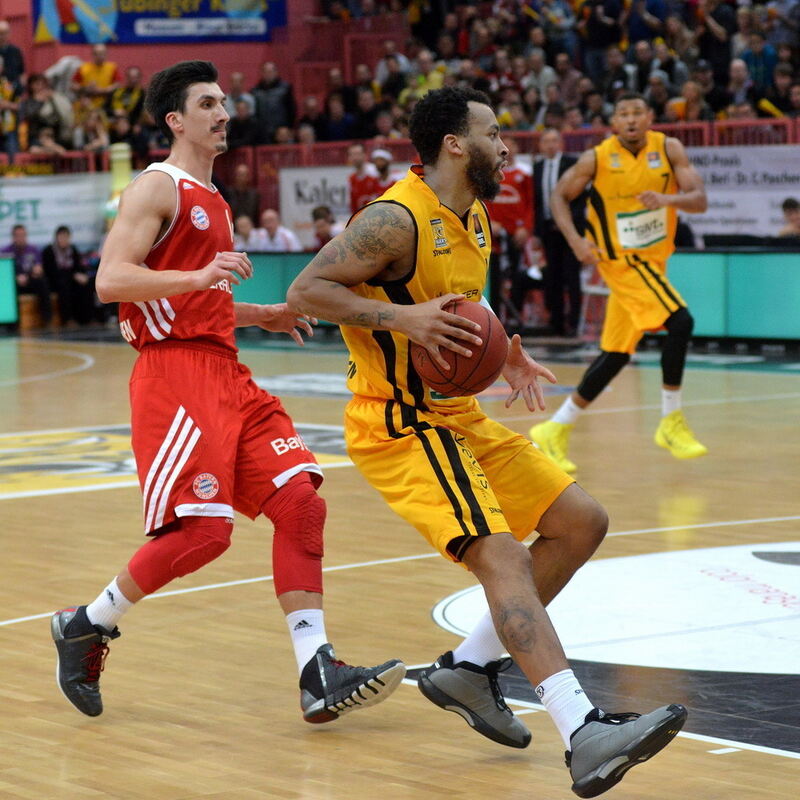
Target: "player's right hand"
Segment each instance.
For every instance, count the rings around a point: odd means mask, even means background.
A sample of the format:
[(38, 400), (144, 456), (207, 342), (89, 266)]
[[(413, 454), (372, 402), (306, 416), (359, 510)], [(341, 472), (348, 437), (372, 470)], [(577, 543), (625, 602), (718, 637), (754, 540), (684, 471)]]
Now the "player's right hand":
[(227, 280), (234, 284), (239, 285), (241, 281), (250, 278), (253, 273), (253, 266), (246, 252), (229, 252), (218, 252), (214, 259), (204, 267), (195, 273), (196, 283), (196, 290), (208, 289), (223, 280)]
[(452, 301), (465, 299), (463, 295), (450, 293), (422, 303), (398, 307), (397, 328), (410, 339), (425, 348), (437, 364), (445, 370), (449, 370), (450, 366), (440, 353), (441, 346), (468, 358), (472, 354), (468, 344), (480, 345), (482, 341), (479, 335), (480, 327), (477, 323), (455, 314), (443, 310), (443, 307)]
[(583, 237), (571, 245), (573, 252), (578, 260), (583, 264), (595, 266), (599, 262), (601, 254), (599, 247), (589, 239)]

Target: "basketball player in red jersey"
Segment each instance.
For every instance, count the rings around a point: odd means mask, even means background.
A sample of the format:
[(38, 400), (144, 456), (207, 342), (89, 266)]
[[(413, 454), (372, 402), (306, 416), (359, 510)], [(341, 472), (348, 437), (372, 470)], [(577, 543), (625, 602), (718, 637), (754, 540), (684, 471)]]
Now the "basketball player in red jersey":
[(348, 163), (355, 169), (348, 177), (348, 182), (350, 198), (351, 213), (354, 213), (381, 194), (377, 184), (378, 170), (367, 158), (365, 146), (360, 142), (355, 142), (348, 147)]
[(402, 680), (406, 667), (396, 659), (372, 668), (353, 667), (337, 660), (325, 633), (322, 609), (322, 565), (325, 504), (316, 491), (323, 474), (278, 399), (257, 388), (247, 368), (238, 361), (233, 328), (250, 325), (288, 334), (302, 345), (301, 329), (311, 335), (310, 320), (289, 312), (285, 304), (259, 305), (233, 302), (232, 285), (251, 276), (252, 266), (245, 252), (233, 252), (231, 210), (211, 182), (213, 158), (226, 150), (226, 110), (213, 64), (189, 60), (164, 70), (153, 77), (146, 99), (147, 107), (172, 145), (166, 162), (149, 166), (123, 193), (117, 218), (105, 244), (97, 279), (97, 290), (103, 302), (119, 302), (122, 336), (140, 352), (130, 381), (132, 442), (144, 498), (145, 533), (151, 538), (92, 603), (57, 611), (50, 623), (58, 654), (58, 684), (69, 701), (82, 713), (95, 717), (103, 711), (99, 682), (110, 640), (120, 636), (116, 623), (132, 605), (176, 578), (194, 572), (222, 554), (230, 546), (234, 509), (254, 519), (262, 513), (274, 523), (273, 564), (275, 590), (287, 620), (300, 672), (301, 706), (307, 722), (327, 722), (350, 710), (373, 705), (386, 698)]

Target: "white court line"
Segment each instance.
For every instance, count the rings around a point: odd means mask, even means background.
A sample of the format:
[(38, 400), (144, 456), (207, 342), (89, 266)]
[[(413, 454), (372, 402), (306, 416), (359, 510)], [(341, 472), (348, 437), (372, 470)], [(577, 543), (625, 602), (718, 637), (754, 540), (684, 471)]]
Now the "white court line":
[(742, 748), (732, 747), (727, 747), (725, 748), (721, 748), (707, 751), (711, 754), (719, 755), (720, 754), (728, 754), (734, 752), (740, 752)]
[(0, 387), (5, 386), (11, 386), (56, 378), (84, 371), (89, 369), (95, 365), (95, 358), (87, 354), (68, 350), (56, 350), (59, 356), (64, 355), (79, 359), (82, 363), (78, 366), (21, 378), (16, 378), (4, 380), (0, 380)]
[[(741, 742), (682, 731), (678, 735), (678, 737), (714, 744), (723, 745), (724, 749), (708, 752), (713, 753), (728, 753), (743, 750), (747, 750), (775, 756), (800, 760), (800, 753)], [(523, 710), (519, 711), (515, 710), (515, 715), (519, 716), (524, 714), (540, 712), (545, 710), (542, 705), (528, 701), (508, 699), (507, 702), (509, 706), (518, 706)], [(407, 669), (420, 669), (430, 666), (430, 662), (416, 665), (407, 665)], [(402, 683), (416, 687), (418, 682), (409, 678), (404, 678)]]

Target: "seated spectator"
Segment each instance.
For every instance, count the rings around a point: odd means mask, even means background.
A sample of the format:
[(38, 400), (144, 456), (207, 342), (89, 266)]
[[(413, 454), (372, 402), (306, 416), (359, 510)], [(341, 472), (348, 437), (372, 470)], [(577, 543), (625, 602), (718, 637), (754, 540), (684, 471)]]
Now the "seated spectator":
[(82, 63), (73, 77), (73, 91), (87, 96), (91, 98), (93, 109), (102, 109), (109, 98), (122, 81), (122, 76), (116, 63), (107, 60), (107, 49), (105, 44), (97, 43), (92, 46), (92, 60)]
[(19, 148), (17, 132), (17, 114), (19, 103), (20, 88), (18, 84), (11, 81), (5, 73), (4, 57), (0, 56), (0, 152), (6, 153), (12, 161)]
[(255, 227), (252, 220), (248, 215), (243, 215), (235, 217), (234, 228), (234, 250), (238, 251), (253, 252), (261, 252), (266, 249), (265, 234), (264, 229)]
[(729, 95), (727, 90), (722, 86), (717, 85), (714, 80), (714, 76), (711, 64), (705, 60), (699, 60), (695, 65), (691, 73), (692, 80), (697, 83), (701, 91), (706, 102), (716, 116), (720, 115), (722, 111), (726, 108), (729, 102)]
[(591, 90), (585, 97), (582, 109), (583, 117), (585, 123), (591, 125), (594, 118), (599, 117), (605, 127), (613, 112), (613, 106), (609, 103), (605, 102), (603, 95), (599, 90)]
[(136, 125), (140, 120), (144, 105), (145, 90), (142, 84), (142, 74), (140, 68), (133, 65), (126, 70), (124, 84), (115, 89), (109, 97), (106, 109), (109, 118), (114, 118), (121, 113), (127, 116), (131, 126)]
[(667, 113), (667, 106), (670, 99), (670, 92), (666, 75), (657, 70), (652, 72), (648, 80), (648, 85), (644, 95), (653, 111), (655, 122), (665, 122), (669, 121)]
[(582, 129), (585, 125), (583, 115), (579, 107), (577, 106), (571, 106), (565, 109), (562, 130), (569, 131), (574, 131)]
[(376, 101), (380, 101), (381, 97), (381, 86), (373, 77), (372, 71), (368, 65), (362, 63), (356, 65), (354, 72), (355, 81), (354, 88), (357, 94), (360, 89), (367, 89), (371, 91)]
[(29, 147), (28, 152), (32, 154), (51, 155), (62, 155), (68, 151), (55, 140), (54, 132), (52, 128), (42, 128), (39, 133), (38, 141)]
[(381, 84), (381, 97), (388, 99), (398, 100), (407, 87), (408, 77), (407, 73), (401, 70), (400, 63), (396, 56), (391, 55), (386, 57), (387, 72), (385, 78)]
[(248, 105), (250, 116), (255, 116), (256, 105), (254, 96), (245, 89), (245, 82), (244, 73), (237, 71), (230, 74), (230, 83), (225, 100), (225, 108), (231, 118), (235, 116), (237, 112), (236, 106), (239, 101), (243, 101)]
[(756, 28), (755, 16), (751, 5), (741, 5), (736, 10), (735, 14), (737, 30), (731, 38), (731, 56), (738, 59), (750, 47), (750, 36)]
[(778, 236), (783, 237), (800, 237), (800, 201), (791, 197), (784, 200), (781, 207), (783, 212), (785, 223), (784, 227), (779, 231)]
[(326, 105), (327, 112), (326, 117), (326, 122), (323, 141), (343, 141), (353, 138), (352, 131), (354, 120), (352, 114), (347, 113), (341, 96), (337, 94), (333, 94), (328, 97)]
[(749, 103), (755, 108), (760, 98), (760, 94), (750, 77), (748, 68), (745, 62), (741, 59), (733, 59), (730, 64), (729, 69), (729, 81), (727, 85), (728, 99), (728, 104), (736, 106), (745, 103)]
[(71, 242), (71, 232), (69, 227), (61, 225), (56, 229), (53, 243), (46, 246), (42, 252), (42, 265), (50, 287), (57, 292), (61, 320), (62, 324), (76, 323), (87, 324), (92, 321), (94, 314), (94, 282), (87, 272), (80, 253)]
[(110, 142), (107, 121), (103, 112), (99, 110), (92, 110), (82, 124), (76, 127), (74, 133), (74, 149), (89, 152), (100, 152), (107, 149)]
[(776, 65), (773, 74), (773, 85), (768, 88), (762, 101), (762, 106), (765, 99), (771, 106), (770, 111), (773, 116), (780, 116), (788, 114), (792, 110), (791, 95), (791, 88), (793, 80), (793, 72), (789, 65), (780, 63)]
[(314, 144), (316, 141), (316, 136), (314, 127), (310, 124), (304, 123), (297, 126), (296, 139), (297, 143), (307, 145)]
[(794, 118), (800, 117), (800, 83), (794, 83), (790, 86), (789, 95), (789, 102), (790, 104), (787, 116)]
[(670, 51), (675, 53), (676, 57), (688, 65), (694, 64), (698, 57), (695, 33), (689, 29), (683, 19), (675, 14), (669, 14), (665, 21), (663, 39)]
[(290, 145), (296, 143), (294, 132), (289, 126), (283, 125), (275, 129), (273, 136), (272, 143), (279, 145)]
[(436, 53), (438, 57), (436, 64), (436, 68), (445, 73), (452, 72), (457, 72), (460, 65), (461, 59), (456, 48), (456, 41), (453, 35), (445, 32), (440, 34), (437, 40)]
[(18, 294), (32, 294), (37, 296), (40, 316), (44, 325), (49, 326), (52, 320), (52, 309), (50, 297), (50, 290), (41, 261), (40, 249), (27, 242), (27, 231), (24, 225), (18, 224), (13, 226), (11, 233), (13, 242), (0, 250), (0, 255), (13, 259)]
[(559, 89), (561, 102), (568, 106), (577, 105), (580, 99), (578, 91), (578, 83), (583, 76), (581, 72), (573, 67), (570, 57), (567, 53), (561, 52), (556, 55), (555, 61), (556, 83)]
[(383, 42), (384, 54), (375, 67), (375, 79), (381, 87), (386, 83), (388, 76), (392, 73), (393, 68), (390, 62), (394, 62), (401, 74), (405, 77), (411, 70), (411, 64), (408, 58), (401, 52), (398, 49), (396, 40), (387, 40)]
[(244, 163), (240, 163), (235, 167), (232, 184), (229, 189), (229, 201), (234, 221), (243, 215), (249, 217), (253, 226), (259, 218), (259, 210), (261, 199), (258, 190), (252, 186), (252, 177), (250, 167)]
[(302, 252), (302, 246), (296, 234), (288, 228), (280, 224), (280, 217), (275, 209), (266, 209), (261, 216), (261, 230), (265, 233), (263, 250), (267, 252)]
[(328, 77), (328, 91), (326, 97), (326, 108), (328, 107), (331, 96), (338, 95), (344, 107), (346, 113), (352, 114), (355, 112), (357, 101), (355, 88), (345, 83), (342, 71), (339, 67), (334, 67), (329, 70)]
[(557, 76), (555, 70), (550, 66), (546, 64), (545, 55), (545, 51), (541, 48), (532, 48), (527, 59), (528, 70), (525, 76), (522, 80), (522, 88), (526, 90), (531, 87), (536, 88), (541, 96), (544, 92), (547, 86), (557, 82)]
[(689, 77), (689, 71), (687, 65), (672, 52), (663, 41), (655, 42), (654, 50), (655, 56), (653, 63), (654, 68), (666, 73), (672, 91), (679, 93), (683, 85)]
[(108, 131), (110, 144), (123, 143), (128, 143), (133, 149), (134, 143), (134, 132), (130, 121), (128, 117), (124, 112), (120, 112), (112, 118)]
[(315, 239), (315, 243), (314, 247), (315, 251), (320, 249), (343, 230), (344, 226), (336, 222), (330, 207), (323, 205), (314, 208), (311, 213), (312, 223)]
[(258, 124), (251, 111), (250, 104), (244, 99), (239, 98), (235, 105), (235, 115), (228, 121), (228, 133), (227, 138), (228, 148), (232, 150), (242, 147), (256, 145), (259, 140)]
[(624, 91), (633, 91), (636, 83), (636, 67), (632, 64), (626, 64), (624, 55), (617, 45), (607, 48), (606, 55), (607, 69), (598, 85), (603, 93), (606, 101), (613, 105), (616, 95)]
[(370, 89), (362, 87), (358, 90), (358, 108), (350, 132), (353, 139), (370, 139), (377, 135), (378, 132), (376, 124), (376, 120), (379, 109), (376, 103), (374, 95)]
[(24, 150), (31, 144), (38, 143), (39, 135), (42, 128), (50, 128), (54, 131), (57, 142), (63, 146), (71, 149), (73, 139), (72, 135), (73, 115), (71, 104), (65, 96), (52, 90), (45, 76), (36, 72), (28, 77), (26, 94), (21, 101), (18, 110), (20, 125), (20, 140), (24, 129), (25, 143), (19, 142)]
[(749, 36), (749, 48), (742, 52), (741, 59), (747, 66), (754, 87), (761, 96), (772, 86), (773, 72), (778, 62), (777, 54), (774, 47), (767, 43), (764, 33), (755, 29)]
[(0, 18), (0, 57), (4, 60), (5, 68), (5, 74), (8, 79), (13, 85), (20, 86), (24, 80), (25, 68), (24, 59), (21, 49), (10, 41), (10, 26), (7, 20)]
[(402, 105), (411, 97), (419, 99), (432, 90), (443, 87), (444, 71), (437, 67), (431, 50), (423, 49), (418, 54), (415, 60), (414, 69), (408, 79), (408, 86), (399, 97), (399, 101)]
[(714, 119), (714, 113), (705, 100), (700, 85), (693, 81), (685, 81), (680, 96), (669, 100), (665, 114), (667, 120), (678, 122), (711, 121)]
[(297, 123), (298, 130), (303, 125), (309, 125), (313, 128), (314, 134), (314, 141), (323, 141), (326, 131), (327, 121), (325, 115), (320, 107), (318, 98), (314, 95), (308, 95), (303, 99), (302, 106), (302, 115)]
[(633, 65), (635, 70), (634, 75), (634, 91), (644, 94), (647, 89), (650, 75), (655, 67), (655, 58), (652, 46), (650, 42), (646, 40), (639, 40), (634, 46), (634, 54)]
[(378, 133), (376, 138), (385, 139), (394, 139), (403, 138), (400, 130), (395, 127), (394, 117), (391, 111), (385, 110), (379, 112), (376, 118), (376, 126)]

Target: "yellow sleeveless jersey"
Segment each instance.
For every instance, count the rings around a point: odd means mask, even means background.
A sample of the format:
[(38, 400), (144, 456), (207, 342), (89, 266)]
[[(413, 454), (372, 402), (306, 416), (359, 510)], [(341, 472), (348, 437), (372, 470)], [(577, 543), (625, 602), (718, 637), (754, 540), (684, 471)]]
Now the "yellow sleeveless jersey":
[[(415, 165), (406, 176), (373, 202), (392, 202), (407, 208), (413, 219), (416, 233), (416, 252), (415, 263), (409, 274), (395, 281), (385, 282), (375, 279), (350, 288), (363, 297), (399, 304), (421, 303), (449, 293), (462, 293), (471, 301), (479, 301), (486, 281), (491, 248), (490, 226), (485, 206), (476, 199), (463, 222), (451, 209), (440, 203), (436, 193), (422, 180), (423, 168)], [(410, 341), (404, 335), (383, 329), (374, 330), (342, 325), (341, 330), (349, 352), (348, 387), (355, 395), (396, 401), (404, 406), (424, 409), (432, 405), (467, 405), (473, 398), (433, 398), (415, 370), (410, 358)]]
[(670, 194), (677, 194), (678, 188), (673, 169), (666, 151), (666, 135), (660, 132), (647, 131), (646, 145), (635, 156), (622, 145), (615, 134), (594, 148), (596, 161), (595, 173), (587, 201), (587, 232), (605, 254), (604, 260), (612, 261), (624, 258), (626, 254), (639, 253), (664, 262), (673, 253), (677, 218), (676, 210), (672, 206), (648, 211), (636, 197), (647, 190)]

